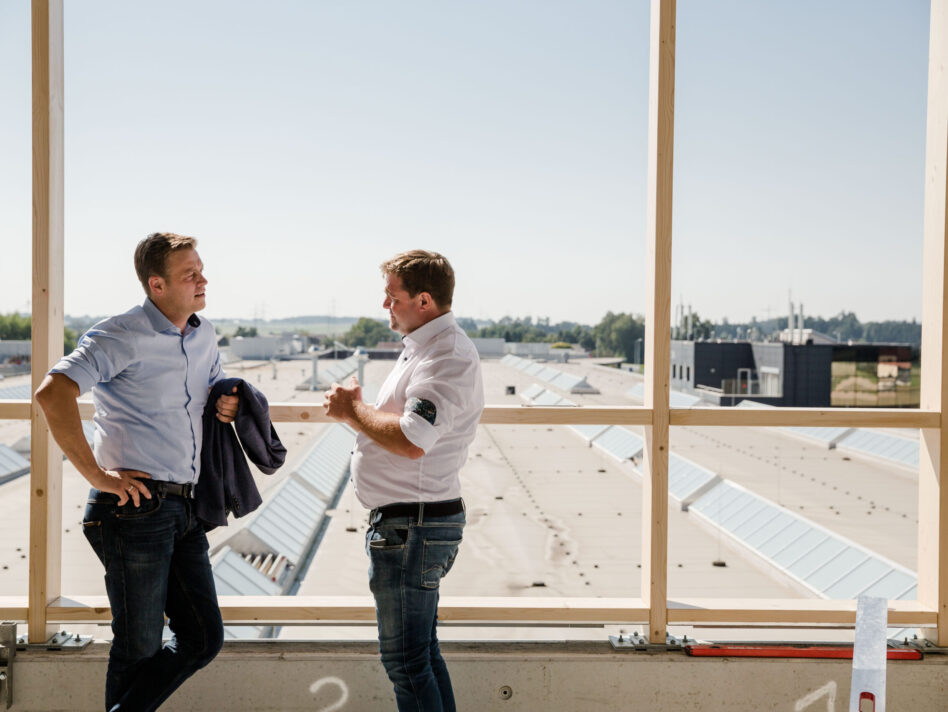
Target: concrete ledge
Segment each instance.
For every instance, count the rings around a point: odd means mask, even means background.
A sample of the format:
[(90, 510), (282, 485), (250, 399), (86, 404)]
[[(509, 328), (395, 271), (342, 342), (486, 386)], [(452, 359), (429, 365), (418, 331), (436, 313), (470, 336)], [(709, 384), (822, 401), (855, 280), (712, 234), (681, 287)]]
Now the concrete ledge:
[[(443, 644), (453, 679), (459, 709), (463, 712), (515, 711), (520, 712), (644, 710), (755, 712), (762, 710), (843, 710), (848, 708), (851, 661), (751, 659), (740, 658), (698, 659), (679, 653), (616, 652), (607, 642), (478, 642)], [(320, 642), (256, 641), (228, 643), (216, 661), (189, 681), (163, 706), (162, 710), (242, 711), (347, 710), (358, 712), (389, 711), (395, 709), (393, 693), (377, 658), (373, 642)], [(14, 670), (14, 712), (90, 711), (102, 709), (108, 643), (97, 643), (80, 652), (20, 652)], [(948, 691), (948, 656), (933, 655), (921, 661), (890, 661), (888, 668), (888, 699), (894, 709), (943, 709)], [(503, 687), (510, 688), (510, 699), (502, 698)]]

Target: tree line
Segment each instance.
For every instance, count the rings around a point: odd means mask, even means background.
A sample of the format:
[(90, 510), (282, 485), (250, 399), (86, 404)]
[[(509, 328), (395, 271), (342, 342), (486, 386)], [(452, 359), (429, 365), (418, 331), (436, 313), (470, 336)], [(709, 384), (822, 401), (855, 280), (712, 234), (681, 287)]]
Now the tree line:
[[(814, 330), (842, 342), (861, 342), (902, 343), (921, 346), (921, 324), (915, 320), (892, 320), (861, 323), (854, 312), (843, 311), (829, 318), (804, 316), (804, 327)], [(787, 328), (788, 317), (784, 316), (761, 321), (754, 319), (745, 323), (730, 323), (725, 317), (720, 324), (711, 325), (715, 338), (747, 338), (755, 330), (760, 334), (760, 338), (766, 338)]]
[[(31, 336), (31, 317), (14, 312), (9, 314), (0, 314), (0, 340), (29, 340)], [(64, 355), (75, 349), (78, 337), (75, 331), (68, 327), (64, 327)]]
[[(567, 321), (552, 323), (549, 318), (515, 317), (507, 316), (480, 326), (471, 318), (459, 318), (458, 323), (472, 338), (502, 338), (508, 342), (538, 342), (575, 344), (599, 356), (617, 356), (632, 362), (636, 356), (636, 341), (644, 338), (644, 317), (638, 314), (610, 311), (594, 326)], [(903, 343), (919, 346), (921, 342), (921, 324), (914, 319), (907, 321), (860, 322), (854, 313), (845, 311), (829, 318), (805, 316), (805, 327), (825, 334), (840, 341)], [(694, 339), (771, 339), (787, 326), (787, 317), (731, 323), (726, 318), (717, 323), (703, 319), (696, 313), (692, 313), (692, 330)], [(339, 339), (350, 346), (374, 347), (380, 342), (398, 340), (399, 336), (390, 330), (385, 321), (362, 317)], [(0, 315), (0, 340), (29, 340), (31, 333), (31, 316), (14, 313)], [(78, 336), (74, 329), (66, 327), (64, 331), (64, 351), (68, 353), (75, 348)], [(248, 327), (234, 335), (256, 336), (256, 328)]]
[[(571, 322), (550, 323), (550, 319), (517, 318), (506, 316), (498, 321), (479, 327), (472, 318), (458, 318), (458, 325), (473, 338), (502, 338), (508, 342), (536, 342), (577, 344), (584, 349), (603, 355), (620, 356), (631, 361), (635, 352), (635, 341), (644, 337), (644, 319), (639, 315), (609, 312), (595, 327)], [(383, 321), (362, 317), (339, 339), (349, 346), (361, 346), (372, 348), (382, 341), (396, 341), (400, 338)]]
[[(549, 343), (564, 342), (577, 345), (599, 356), (614, 356), (633, 361), (636, 356), (636, 342), (644, 337), (644, 317), (637, 314), (610, 311), (594, 326), (565, 321), (552, 324), (549, 318), (515, 317), (507, 316), (480, 326), (471, 318), (458, 318), (458, 324), (473, 338), (503, 338), (506, 342)], [(842, 312), (830, 318), (805, 317), (805, 328), (813, 329), (839, 341), (905, 343), (919, 346), (921, 339), (921, 325), (914, 320), (902, 321), (860, 322), (853, 312)], [(787, 326), (787, 316), (760, 321), (755, 318), (748, 322), (732, 323), (725, 318), (719, 322), (703, 319), (698, 313), (692, 312), (692, 335), (695, 340), (736, 339), (772, 340)], [(390, 341), (398, 338), (383, 321), (363, 317), (341, 338), (347, 345), (373, 347), (380, 341)]]
[(503, 338), (506, 342), (549, 343), (566, 342), (603, 356), (619, 356), (631, 361), (635, 355), (635, 342), (644, 337), (644, 319), (640, 314), (616, 313), (609, 311), (595, 327), (572, 322), (551, 323), (547, 317), (535, 320), (530, 317), (515, 318), (508, 316), (479, 328), (471, 319), (460, 319), (458, 323), (473, 338)]
[[(644, 318), (639, 314), (617, 313), (609, 311), (595, 327), (566, 321), (551, 325), (549, 319), (513, 318), (509, 316), (485, 326), (478, 327), (470, 318), (458, 321), (471, 337), (502, 338), (509, 342), (552, 342), (563, 341), (578, 345), (600, 356), (620, 356), (630, 361), (634, 360), (636, 341), (644, 338)], [(921, 324), (914, 319), (907, 321), (860, 322), (854, 313), (845, 311), (831, 317), (804, 317), (805, 328), (814, 330), (844, 343), (850, 341), (861, 343), (904, 343), (919, 347), (921, 342)], [(732, 323), (725, 318), (718, 322), (702, 318), (697, 312), (692, 312), (692, 336), (694, 340), (737, 339), (773, 340), (788, 325), (787, 316), (760, 321), (755, 318), (748, 322)]]

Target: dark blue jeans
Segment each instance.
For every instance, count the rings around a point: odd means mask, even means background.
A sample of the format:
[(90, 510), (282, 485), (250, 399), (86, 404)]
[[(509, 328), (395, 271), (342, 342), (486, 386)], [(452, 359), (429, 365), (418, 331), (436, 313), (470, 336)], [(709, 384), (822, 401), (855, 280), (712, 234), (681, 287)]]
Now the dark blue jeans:
[[(119, 508), (116, 495), (91, 490), (83, 523), (83, 531), (105, 568), (105, 581), (112, 612), (113, 642), (110, 651), (106, 685), (106, 709), (133, 712), (156, 710), (188, 677), (214, 659), (223, 644), (223, 626), (209, 559), (207, 538), (202, 525), (194, 518), (192, 501), (173, 495), (161, 497), (153, 491), (151, 501), (142, 497), (138, 509), (129, 503)], [(173, 637), (168, 643), (161, 644), (166, 614)]]
[(441, 654), (436, 632), (440, 580), (450, 569), (456, 557), (465, 521), (464, 513), (438, 517), (404, 517), (384, 518), (373, 509), (366, 538), (366, 549), (370, 559), (369, 576), (371, 590), (375, 598), (381, 660), (394, 687), (398, 710), (402, 712), (454, 712), (456, 708), (448, 670)]

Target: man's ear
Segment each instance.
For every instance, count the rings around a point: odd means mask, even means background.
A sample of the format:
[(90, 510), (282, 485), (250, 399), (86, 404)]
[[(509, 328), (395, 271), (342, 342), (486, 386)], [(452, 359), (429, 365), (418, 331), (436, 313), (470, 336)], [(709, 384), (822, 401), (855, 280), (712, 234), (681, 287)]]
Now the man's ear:
[(150, 292), (160, 296), (163, 293), (164, 281), (160, 276), (154, 275), (148, 278), (148, 283), (150, 290)]
[(419, 306), (424, 310), (434, 308), (434, 302), (429, 292), (420, 292), (419, 297)]

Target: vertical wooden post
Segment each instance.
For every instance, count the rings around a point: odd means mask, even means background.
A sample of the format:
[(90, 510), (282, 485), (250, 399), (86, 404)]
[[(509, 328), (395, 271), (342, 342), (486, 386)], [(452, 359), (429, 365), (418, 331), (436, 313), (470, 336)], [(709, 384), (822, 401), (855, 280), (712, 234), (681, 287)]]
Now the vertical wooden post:
[(676, 0), (652, 0), (651, 7), (647, 225), (647, 297), (645, 343), (645, 382), (644, 405), (652, 410), (652, 422), (645, 427), (643, 506), (642, 598), (649, 609), (649, 638), (652, 643), (665, 644), (667, 621), (668, 471), (669, 457), (669, 381), (671, 301), (671, 263), (673, 160)]
[(921, 408), (941, 412), (940, 428), (922, 429), (919, 470), (918, 600), (937, 610), (937, 629), (925, 632), (941, 646), (948, 646), (948, 485), (941, 470), (941, 463), (948, 463), (948, 446), (946, 408), (948, 404), (948, 285), (945, 280), (948, 258), (946, 243), (948, 235), (948, 106), (948, 0), (932, 0), (931, 8), (925, 179), (922, 346), (921, 353)]
[[(63, 353), (63, 314), (64, 152), (63, 97), (64, 77), (62, 0), (32, 0), (32, 135), (33, 247), (32, 332), (31, 362), (33, 391), (38, 387), (48, 369)], [(30, 642), (42, 642), (48, 638), (47, 605), (61, 594), (62, 454), (51, 437), (43, 414), (34, 400), (31, 409), (31, 462), (29, 592), (28, 630)]]

